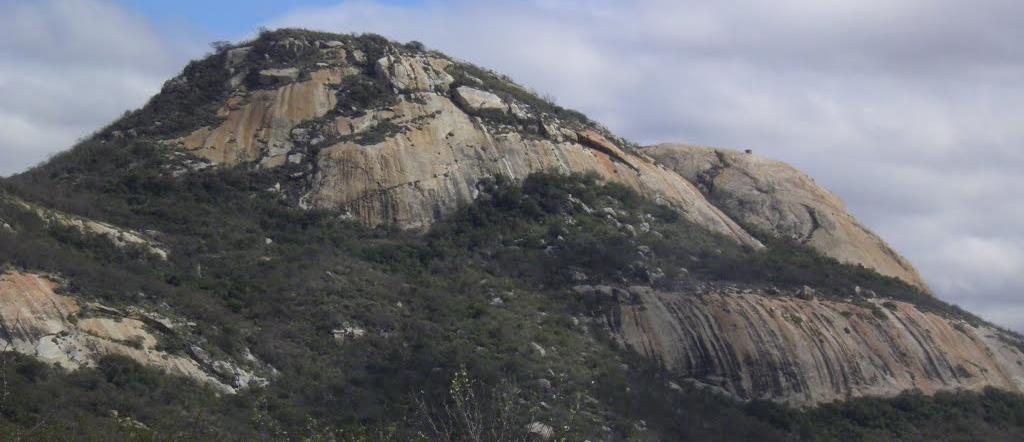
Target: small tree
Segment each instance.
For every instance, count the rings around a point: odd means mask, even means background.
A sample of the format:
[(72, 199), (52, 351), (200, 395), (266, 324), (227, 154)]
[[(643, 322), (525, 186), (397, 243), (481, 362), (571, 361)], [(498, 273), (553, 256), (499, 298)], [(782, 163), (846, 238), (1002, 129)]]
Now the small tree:
[(215, 53), (219, 53), (227, 50), (231, 48), (231, 42), (227, 41), (219, 40), (210, 43), (211, 48), (213, 49)]
[(487, 390), (470, 377), (466, 368), (462, 367), (454, 374), (449, 389), (447, 400), (442, 405), (430, 404), (422, 395), (414, 398), (417, 408), (418, 420), (430, 434), (426, 436), (432, 440), (447, 441), (468, 441), (477, 442), (488, 441), (503, 442), (526, 441), (528, 437), (521, 424), (528, 421), (528, 412), (521, 407), (516, 399), (520, 391), (514, 384), (506, 380), (493, 388)]
[(405, 45), (408, 49), (421, 52), (426, 50), (426, 46), (421, 42), (414, 40), (407, 42)]

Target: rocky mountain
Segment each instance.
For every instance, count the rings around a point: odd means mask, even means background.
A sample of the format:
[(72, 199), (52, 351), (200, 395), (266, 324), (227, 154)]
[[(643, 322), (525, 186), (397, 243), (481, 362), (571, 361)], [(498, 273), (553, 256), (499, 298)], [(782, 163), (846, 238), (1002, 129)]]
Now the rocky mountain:
[[(935, 298), (912, 265), (852, 217), (838, 198), (790, 166), (749, 153), (684, 145), (636, 146), (580, 114), (546, 101), (504, 76), (412, 43), (398, 44), (378, 36), (277, 29), (192, 62), (150, 101), (53, 160), (0, 183), (0, 344), (4, 345), (0, 430), (24, 437), (61, 438), (74, 428), (90, 428), (96, 437), (208, 439), (448, 440), (915, 439), (931, 435), (1013, 439), (1024, 432), (1024, 339)], [(864, 418), (863, 409), (890, 411)]]

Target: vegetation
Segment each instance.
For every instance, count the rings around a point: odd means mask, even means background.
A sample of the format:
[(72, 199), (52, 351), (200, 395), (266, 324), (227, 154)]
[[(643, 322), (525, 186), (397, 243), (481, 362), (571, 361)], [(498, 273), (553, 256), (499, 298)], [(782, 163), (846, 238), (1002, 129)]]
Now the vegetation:
[(230, 77), (229, 71), (224, 68), (225, 52), (219, 52), (203, 59), (190, 62), (183, 70), (181, 74), (165, 83), (160, 93), (156, 95), (141, 109), (127, 113), (119, 120), (101, 132), (104, 137), (113, 137), (116, 132), (121, 136), (168, 137), (183, 135), (196, 128), (212, 124), (218, 120), (216, 113), (218, 106), (225, 101), (229, 91), (226, 86)]
[[(534, 111), (546, 115), (548, 119), (555, 118), (560, 120), (569, 127), (579, 128), (584, 127), (597, 128), (597, 124), (580, 112), (559, 106), (549, 99), (544, 98), (533, 92), (515, 83), (510, 79), (490, 71), (465, 62), (458, 62), (451, 65), (447, 70), (455, 80), (451, 87), (467, 86), (488, 91), (497, 95), (507, 102), (523, 103)], [(497, 122), (508, 123), (512, 121), (508, 115), (502, 112), (480, 112), (481, 116)]]
[(930, 396), (917, 392), (908, 392), (893, 398), (863, 398), (829, 404), (808, 411), (799, 411), (764, 402), (752, 402), (745, 407), (747, 413), (787, 432), (793, 439), (828, 441), (927, 440), (968, 441), (975, 440), (998, 441), (1016, 441), (1024, 437), (1024, 402), (1019, 395), (988, 388), (981, 393), (965, 392), (940, 392)]
[[(280, 371), (268, 387), (220, 397), (189, 381), (160, 375), (123, 360), (106, 361), (99, 368), (68, 373), (12, 355), (7, 374), (12, 395), (30, 402), (9, 402), (1, 425), (23, 435), (59, 434), (78, 421), (99, 432), (133, 437), (270, 438), (407, 439), (416, 438), (464, 440), (499, 431), (516, 441), (531, 421), (546, 422), (568, 439), (650, 437), (703, 439), (717, 435), (780, 441), (806, 431), (871, 436), (881, 434), (863, 421), (844, 428), (842, 418), (771, 407), (748, 408), (698, 390), (665, 388), (673, 376), (622, 351), (598, 330), (588, 338), (571, 320), (593, 309), (567, 289), (576, 282), (566, 268), (587, 274), (591, 283), (645, 283), (667, 288), (696, 281), (760, 284), (768, 277), (780, 284), (813, 284), (822, 293), (839, 293), (855, 285), (913, 300), (917, 292), (895, 281), (801, 251), (775, 250), (753, 252), (683, 221), (671, 209), (649, 202), (622, 186), (598, 183), (591, 177), (538, 174), (516, 184), (497, 178), (482, 186), (480, 198), (425, 235), (362, 228), (327, 213), (296, 209), (279, 194), (265, 190), (282, 177), (271, 172), (219, 169), (173, 177), (160, 172), (165, 156), (158, 147), (109, 143), (85, 144), (58, 161), (5, 183), (7, 193), (140, 230), (155, 230), (172, 257), (165, 262), (71, 231), (49, 228), (32, 214), (5, 204), (0, 211), (17, 233), (0, 233), (0, 264), (66, 275), (72, 292), (116, 305), (169, 305), (176, 314), (198, 322), (195, 333), (165, 341), (164, 349), (181, 353), (188, 342), (202, 342), (216, 353), (240, 360), (247, 349)], [(363, 338), (338, 340), (332, 332), (353, 323), (369, 331)], [(634, 234), (620, 226), (649, 224)], [(55, 389), (65, 392), (47, 400), (44, 393)], [(663, 277), (651, 279), (654, 268), (665, 269)], [(925, 423), (918, 418), (900, 432)], [(672, 270), (686, 265), (688, 276)]]

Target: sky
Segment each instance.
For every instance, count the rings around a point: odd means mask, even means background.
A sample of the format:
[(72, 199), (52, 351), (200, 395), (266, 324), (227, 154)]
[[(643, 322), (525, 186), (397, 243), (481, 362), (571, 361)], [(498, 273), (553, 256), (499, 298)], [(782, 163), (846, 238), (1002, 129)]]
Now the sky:
[(9, 175), (36, 164), (133, 108), (138, 108), (189, 60), (208, 53), (210, 41), (251, 38), (259, 27), (299, 26), (337, 32), (376, 32), (400, 41), (417, 40), (434, 49), (502, 72), (563, 105), (582, 111), (620, 135), (640, 143), (681, 142), (747, 149), (794, 164), (841, 197), (862, 223), (878, 233), (918, 267), (938, 296), (1002, 325), (1024, 332), (1024, 95), (1024, 3), (1017, 0), (717, 0), (530, 0), (508, 1), (428, 0), (180, 1), (110, 0), (0, 0), (0, 133), (0, 175)]

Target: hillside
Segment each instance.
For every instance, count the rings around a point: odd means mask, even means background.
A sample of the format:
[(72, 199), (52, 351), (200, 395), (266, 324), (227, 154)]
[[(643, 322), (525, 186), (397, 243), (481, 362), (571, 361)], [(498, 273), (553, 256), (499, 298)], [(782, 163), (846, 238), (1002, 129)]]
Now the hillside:
[(0, 430), (25, 438), (288, 439), (369, 440), (591, 440), (977, 438), (1014, 440), (1024, 432), (1024, 341), (932, 296), (912, 266), (849, 216), (838, 200), (791, 169), (743, 167), (745, 153), (707, 173), (708, 151), (634, 146), (579, 114), (544, 101), (503, 76), (413, 44), (399, 44), (377, 37), (279, 29), (194, 61), (147, 104), (37, 168), (0, 182), (0, 342), (5, 343)]

